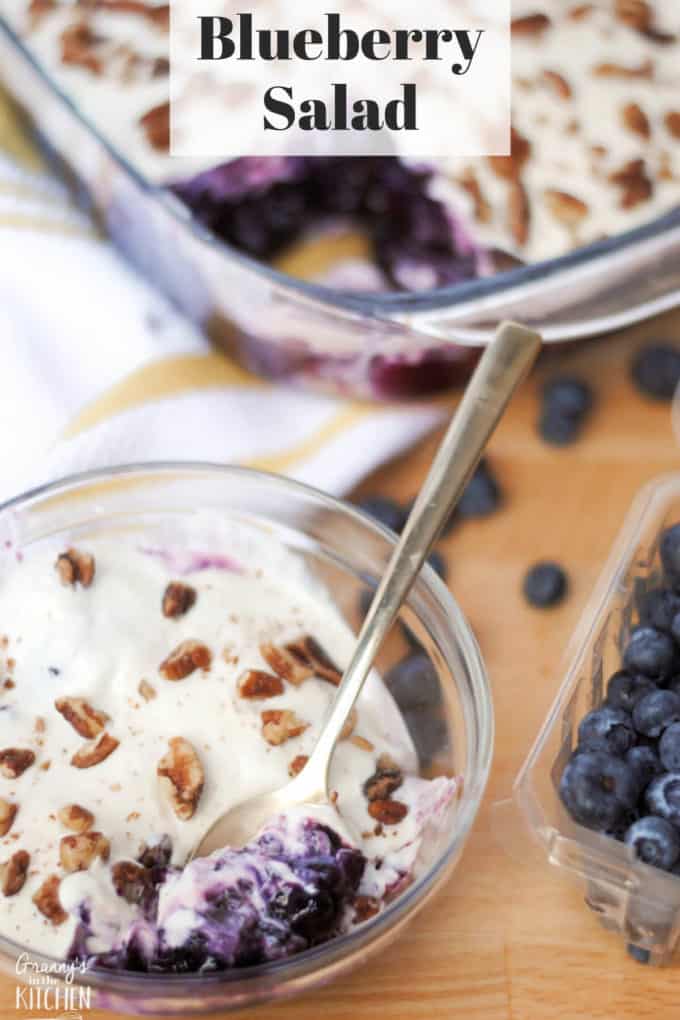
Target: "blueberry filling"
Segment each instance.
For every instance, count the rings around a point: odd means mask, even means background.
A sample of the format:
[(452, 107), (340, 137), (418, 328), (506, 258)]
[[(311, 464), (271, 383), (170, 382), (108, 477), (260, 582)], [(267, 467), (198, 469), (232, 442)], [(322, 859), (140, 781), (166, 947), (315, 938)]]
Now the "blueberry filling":
[(427, 195), (432, 173), (429, 169), (410, 167), (390, 157), (294, 157), (271, 160), (245, 158), (229, 162), (172, 185), (172, 190), (214, 234), (245, 253), (262, 260), (272, 260), (314, 226), (340, 218), (354, 221), (369, 237), (375, 263), (383, 273), (386, 289), (405, 290), (429, 289), (453, 284), (478, 276), (479, 254), (443, 205)]

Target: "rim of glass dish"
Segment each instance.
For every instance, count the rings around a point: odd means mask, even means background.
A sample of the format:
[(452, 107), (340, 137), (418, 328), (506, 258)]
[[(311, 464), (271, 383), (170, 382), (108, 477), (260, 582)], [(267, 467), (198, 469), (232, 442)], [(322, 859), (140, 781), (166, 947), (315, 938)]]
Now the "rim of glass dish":
[(164, 186), (153, 184), (106, 138), (34, 56), (4, 16), (0, 13), (0, 28), (51, 90), (139, 188), (160, 204), (200, 241), (223, 252), (252, 272), (279, 286), (289, 288), (310, 299), (328, 306), (380, 320), (388, 319), (394, 313), (424, 313), (505, 292), (528, 283), (549, 278), (565, 270), (586, 264), (664, 233), (680, 224), (680, 206), (640, 226), (582, 247), (565, 255), (482, 278), (422, 292), (363, 294), (336, 289), (289, 275), (240, 251), (212, 233)]
[[(263, 977), (300, 978), (327, 963), (339, 962), (344, 950), (374, 942), (377, 937), (388, 932), (415, 907), (424, 902), (445, 876), (452, 859), (465, 841), (479, 809), (489, 777), (494, 745), (494, 712), (488, 677), (477, 641), (456, 600), (433, 569), (426, 564), (423, 573), (429, 590), (445, 617), (451, 621), (451, 633), (468, 671), (477, 726), (475, 755), (476, 779), (470, 783), (466, 775), (455, 825), (444, 851), (427, 871), (379, 914), (356, 929), (291, 957), (259, 965), (204, 974), (150, 974), (93, 967), (86, 972), (86, 982), (96, 988), (116, 987), (121, 994), (126, 991), (151, 992), (153, 987), (161, 988), (164, 995), (180, 987), (185, 995), (194, 986), (204, 989), (238, 983), (248, 985)], [(136, 475), (191, 474), (212, 474), (228, 477), (245, 477), (312, 498), (323, 507), (344, 513), (394, 546), (397, 536), (357, 507), (305, 483), (270, 472), (234, 465), (195, 461), (154, 461), (132, 463), (74, 473), (51, 482), (38, 485), (0, 504), (0, 516), (44, 499), (93, 484)], [(33, 960), (46, 964), (64, 963), (57, 958), (37, 952), (0, 935), (0, 951), (12, 956), (29, 951)]]

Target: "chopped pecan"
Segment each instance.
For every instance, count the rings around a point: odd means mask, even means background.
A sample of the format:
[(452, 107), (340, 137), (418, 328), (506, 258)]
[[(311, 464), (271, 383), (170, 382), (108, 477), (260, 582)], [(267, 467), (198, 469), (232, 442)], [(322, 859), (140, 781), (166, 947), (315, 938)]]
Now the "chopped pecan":
[(578, 4), (571, 8), (568, 13), (568, 18), (573, 21), (581, 21), (588, 17), (594, 9), (594, 4), (587, 2)]
[(71, 759), (71, 764), (76, 767), (81, 769), (93, 767), (108, 758), (119, 745), (119, 741), (107, 732), (103, 732), (100, 736), (84, 745), (75, 753)]
[(140, 118), (139, 123), (145, 132), (150, 145), (158, 151), (168, 151), (170, 144), (170, 109), (169, 102), (164, 102), (152, 108)]
[(622, 108), (621, 112), (622, 122), (627, 129), (644, 138), (649, 138), (651, 134), (651, 129), (649, 119), (640, 106), (636, 103), (628, 103)]
[(664, 118), (664, 123), (667, 130), (675, 139), (680, 139), (680, 111), (669, 111)]
[(117, 12), (143, 16), (160, 27), (167, 29), (169, 25), (169, 4), (160, 5), (142, 0), (77, 0), (81, 5), (89, 8), (100, 9), (107, 11)]
[(132, 861), (120, 861), (113, 864), (111, 868), (111, 877), (116, 893), (131, 904), (141, 904), (147, 892), (152, 887), (152, 878), (149, 870)]
[(369, 802), (368, 807), (368, 814), (377, 821), (384, 825), (395, 825), (402, 821), (408, 812), (408, 806), (402, 802), (390, 799), (377, 799)]
[(356, 707), (353, 707), (350, 712), (341, 731), (339, 739), (341, 740), (345, 740), (350, 738), (356, 726), (358, 719), (358, 713)]
[(309, 759), (307, 755), (298, 755), (289, 763), (288, 770), (289, 776), (294, 777), (300, 773), (307, 763)]
[(86, 831), (76, 835), (68, 835), (61, 838), (60, 845), (60, 862), (65, 871), (69, 873), (88, 869), (95, 859), (108, 860), (110, 853), (110, 844), (108, 839), (99, 832), (93, 831)]
[(511, 131), (511, 156), (487, 156), (487, 161), (494, 174), (503, 179), (511, 181), (518, 178), (531, 153), (531, 143), (513, 127)]
[(89, 830), (94, 822), (94, 816), (91, 812), (77, 804), (70, 804), (61, 808), (58, 813), (58, 817), (63, 826), (77, 833), (83, 833)]
[(183, 680), (199, 668), (206, 672), (211, 668), (212, 655), (208, 647), (204, 644), (195, 640), (185, 640), (171, 652), (169, 656), (161, 663), (159, 669), (166, 679), (173, 681)]
[(652, 25), (654, 18), (654, 13), (649, 3), (644, 0), (615, 0), (615, 14), (618, 19), (628, 26), (640, 31), (649, 29)]
[(340, 683), (342, 676), (341, 671), (331, 659), (319, 642), (309, 634), (299, 639), (286, 645), (284, 649), (303, 665), (311, 668), (313, 675), (326, 680), (336, 686)]
[(541, 75), (545, 83), (550, 86), (559, 97), (563, 99), (569, 99), (572, 95), (572, 89), (566, 78), (561, 74), (553, 70), (545, 69)]
[(47, 14), (56, 10), (57, 6), (56, 0), (30, 0), (28, 11), (31, 22), (34, 25)]
[(58, 556), (55, 566), (60, 579), (64, 585), (74, 586), (79, 583), (83, 588), (91, 587), (95, 574), (95, 561), (92, 555), (71, 547)]
[(636, 67), (632, 66), (626, 66), (612, 62), (604, 62), (597, 65), (593, 68), (593, 74), (597, 77), (610, 77), (626, 79), (652, 79), (654, 74), (654, 66), (652, 60), (647, 60)]
[(63, 64), (79, 66), (97, 75), (102, 74), (103, 66), (101, 57), (98, 51), (100, 44), (106, 41), (103, 37), (96, 34), (86, 22), (76, 22), (67, 26), (62, 33), (60, 38), (61, 46), (61, 60)]
[(68, 915), (61, 905), (59, 897), (60, 878), (52, 873), (42, 884), (33, 897), (33, 902), (41, 913), (55, 926), (59, 926), (68, 919)]
[(19, 850), (12, 855), (8, 860), (0, 865), (0, 890), (5, 897), (9, 897), (17, 894), (22, 889), (25, 882), (30, 861), (30, 856), (25, 850)]
[(164, 616), (168, 618), (177, 618), (184, 615), (192, 608), (196, 601), (197, 593), (194, 588), (181, 582), (171, 582), (167, 586), (163, 595), (162, 604), (162, 611)]
[(154, 687), (149, 682), (149, 681), (143, 678), (138, 685), (138, 692), (147, 702), (152, 700), (157, 697), (157, 693)]
[(587, 204), (575, 196), (567, 192), (555, 190), (546, 190), (545, 195), (546, 203), (553, 217), (560, 222), (568, 226), (575, 226), (587, 215), (589, 208)]
[(18, 811), (18, 804), (0, 798), (0, 837), (4, 837), (8, 833), (11, 828)]
[(549, 28), (551, 24), (551, 20), (545, 13), (538, 12), (512, 19), (511, 26), (512, 34), (516, 36), (539, 36)]
[(55, 708), (76, 731), (79, 735), (87, 739), (92, 739), (100, 734), (109, 718), (107, 714), (92, 707), (84, 698), (76, 697), (63, 697), (55, 700)]
[(284, 684), (280, 677), (262, 670), (250, 669), (241, 674), (237, 683), (239, 694), (244, 699), (264, 699), (284, 694)]
[(647, 175), (645, 162), (641, 158), (630, 161), (618, 170), (610, 174), (609, 181), (622, 188), (622, 194), (620, 202), (621, 208), (630, 209), (651, 197), (653, 190), (652, 180)]
[(380, 908), (380, 902), (377, 898), (366, 895), (357, 895), (353, 901), (354, 913), (353, 920), (356, 924), (364, 922), (377, 914)]
[(0, 773), (8, 779), (15, 779), (21, 776), (35, 761), (35, 756), (34, 752), (28, 749), (7, 748), (0, 751)]
[(308, 659), (295, 650), (295, 644), (287, 646), (279, 646), (269, 643), (262, 643), (260, 647), (260, 654), (277, 676), (297, 686), (314, 675), (314, 671)]
[(527, 194), (521, 180), (511, 180), (508, 196), (508, 225), (515, 240), (519, 246), (525, 245), (528, 239), (530, 218), (530, 208)]
[(299, 719), (293, 711), (287, 710), (269, 710), (261, 712), (262, 730), (263, 737), (269, 744), (277, 746), (292, 738), (299, 736), (308, 728), (309, 723)]
[(355, 734), (350, 737), (350, 742), (360, 749), (369, 753), (372, 753), (375, 749), (372, 742), (360, 735)]
[(157, 765), (157, 774), (161, 783), (161, 787), (175, 814), (181, 820), (189, 820), (194, 814), (204, 787), (204, 771), (196, 750), (187, 739), (176, 737), (169, 740), (170, 749)]
[(376, 764), (376, 770), (365, 782), (362, 790), (369, 801), (388, 799), (403, 783), (403, 773), (400, 767), (387, 755), (381, 755)]
[(473, 203), (475, 219), (479, 222), (485, 223), (490, 221), (491, 215), (491, 208), (484, 196), (481, 187), (477, 178), (472, 170), (467, 170), (460, 179), (461, 186), (471, 198)]

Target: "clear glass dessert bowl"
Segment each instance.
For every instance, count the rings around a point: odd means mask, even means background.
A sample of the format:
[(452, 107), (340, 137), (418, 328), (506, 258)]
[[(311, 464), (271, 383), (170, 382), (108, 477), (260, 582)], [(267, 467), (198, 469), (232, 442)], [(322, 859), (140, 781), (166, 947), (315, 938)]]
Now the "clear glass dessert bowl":
[[(493, 713), (487, 677), (474, 636), (455, 601), (431, 568), (425, 567), (376, 663), (382, 675), (406, 655), (415, 640), (434, 666), (441, 697), (436, 707), (403, 707), (403, 717), (417, 751), (420, 775), (459, 777), (458, 794), (435, 825), (425, 830), (410, 884), (372, 918), (333, 939), (290, 958), (256, 966), (206, 974), (175, 975), (138, 973), (93, 967), (75, 975), (73, 987), (88, 986), (89, 1006), (138, 1015), (186, 1015), (234, 1008), (291, 995), (328, 982), (386, 947), (450, 874), (459, 857), (481, 801), (491, 762), (493, 739)], [(0, 506), (0, 544), (5, 555), (17, 555), (37, 543), (58, 540), (68, 546), (98, 536), (163, 530), (206, 510), (265, 533), (301, 561), (310, 578), (325, 588), (354, 632), (361, 622), (360, 596), (380, 576), (395, 544), (395, 536), (349, 505), (287, 479), (239, 468), (202, 464), (159, 464), (122, 467), (70, 477), (20, 496)], [(17, 959), (27, 952), (33, 964), (48, 966), (57, 962), (5, 938), (0, 938), (0, 962), (4, 971), (17, 980)]]

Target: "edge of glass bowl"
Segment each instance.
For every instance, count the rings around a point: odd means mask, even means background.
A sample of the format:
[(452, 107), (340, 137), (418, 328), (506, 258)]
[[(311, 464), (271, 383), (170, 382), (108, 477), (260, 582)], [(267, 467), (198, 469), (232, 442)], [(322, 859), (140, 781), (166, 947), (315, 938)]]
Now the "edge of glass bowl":
[[(455, 599), (432, 568), (425, 565), (423, 572), (431, 595), (451, 622), (452, 634), (468, 670), (472, 693), (460, 700), (471, 702), (465, 709), (468, 718), (472, 707), (476, 721), (476, 745), (474, 749), (475, 778), (469, 783), (466, 775), (454, 832), (450, 837), (445, 851), (432, 866), (384, 911), (354, 930), (295, 956), (247, 968), (204, 974), (149, 974), (110, 970), (99, 967), (88, 969), (84, 983), (105, 994), (108, 986), (116, 995), (141, 994), (172, 998), (173, 990), (184, 995), (239, 983), (249, 990), (233, 1005), (238, 1007), (302, 990), (296, 987), (276, 991), (268, 987), (260, 997), (250, 988), (259, 978), (281, 976), (287, 986), (291, 981), (308, 988), (326, 965), (334, 965), (338, 974), (351, 965), (347, 961), (342, 965), (345, 950), (359, 949), (380, 940), (409, 920), (428, 900), (447, 876), (466, 840), (478, 811), (487, 784), (493, 754), (494, 732), (493, 704), (487, 674), (476, 639)], [(134, 476), (196, 473), (255, 478), (314, 498), (321, 506), (350, 515), (364, 527), (395, 544), (396, 535), (354, 506), (304, 483), (274, 473), (233, 465), (196, 461), (156, 461), (125, 464), (75, 473), (48, 483), (38, 485), (0, 504), (0, 517), (27, 505), (93, 484)], [(0, 956), (14, 958), (29, 951), (33, 962), (49, 964), (64, 963), (0, 935)], [(207, 1001), (205, 1009), (215, 1008)], [(309, 975), (309, 985), (302, 980)]]

